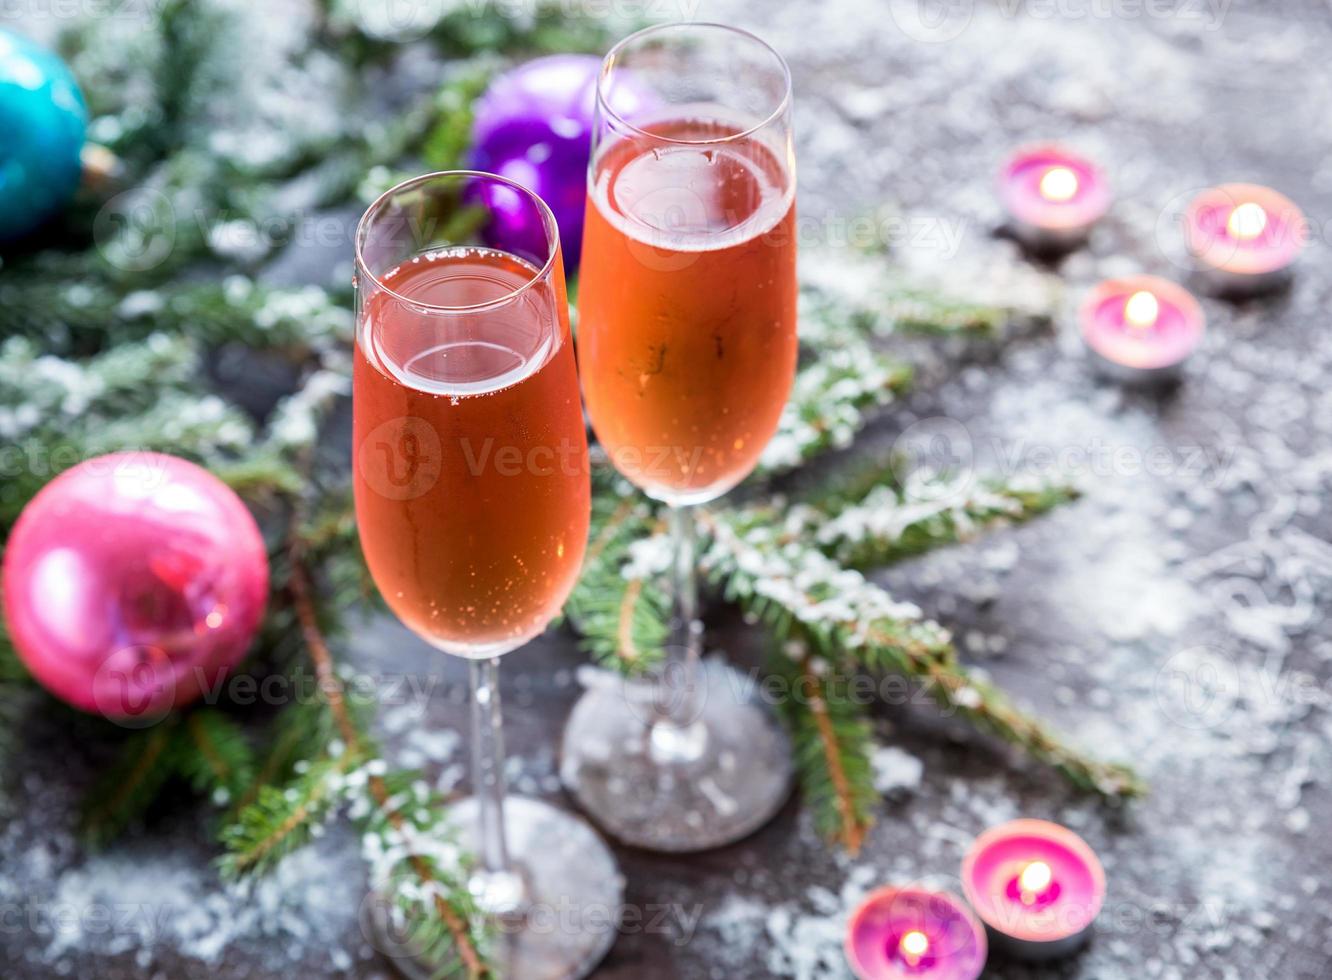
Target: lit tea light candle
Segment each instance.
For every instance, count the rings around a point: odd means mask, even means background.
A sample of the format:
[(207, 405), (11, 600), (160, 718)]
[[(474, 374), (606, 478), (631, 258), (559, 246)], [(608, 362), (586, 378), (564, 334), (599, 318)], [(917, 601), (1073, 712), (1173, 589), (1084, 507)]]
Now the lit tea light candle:
[(886, 887), (871, 894), (851, 915), (845, 945), (846, 956), (855, 975), (862, 980), (976, 980), (984, 968), (988, 947), (984, 928), (961, 899), (951, 894), (912, 887)]
[(1063, 826), (1040, 820), (1019, 820), (991, 829), (979, 837), (963, 861), (962, 876), (964, 894), (986, 926), (993, 946), (1024, 959), (1049, 959), (1070, 954), (1086, 942), (1105, 899), (1105, 874), (1094, 852), (1081, 838)]
[(1021, 902), (1025, 905), (1032, 906), (1048, 893), (1053, 880), (1053, 874), (1050, 866), (1043, 861), (1033, 861), (1024, 868), (1017, 880), (1019, 886)]
[(1203, 192), (1190, 203), (1185, 215), (1186, 244), (1199, 270), (1212, 288), (1219, 292), (1241, 294), (1260, 292), (1284, 284), (1288, 279), (1292, 265), (1308, 240), (1309, 230), (1303, 214), (1292, 201), (1275, 190), (1254, 184), (1227, 184)]
[(1138, 276), (1122, 279), (1104, 281), (1092, 289), (1082, 304), (1078, 318), (1082, 336), (1090, 353), (1102, 371), (1121, 380), (1136, 382), (1160, 381), (1175, 377), (1181, 365), (1198, 345), (1205, 331), (1205, 319), (1201, 308), (1192, 295), (1178, 285), (1155, 276)]
[(1109, 184), (1099, 167), (1085, 158), (1055, 144), (1044, 144), (1019, 150), (1008, 160), (1000, 174), (1000, 196), (1009, 216), (1011, 228), (1018, 239), (1030, 248), (1044, 250), (1069, 248), (1084, 241), (1093, 224), (1105, 214), (1110, 202)]

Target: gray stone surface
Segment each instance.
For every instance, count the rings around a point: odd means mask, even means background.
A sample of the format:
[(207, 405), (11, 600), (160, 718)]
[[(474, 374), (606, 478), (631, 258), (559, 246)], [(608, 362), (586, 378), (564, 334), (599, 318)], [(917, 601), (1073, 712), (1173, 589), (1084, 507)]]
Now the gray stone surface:
[[(846, 911), (868, 887), (901, 879), (955, 884), (960, 857), (976, 833), (1013, 815), (1047, 816), (1076, 828), (1104, 858), (1111, 892), (1095, 941), (1079, 958), (1035, 969), (994, 958), (986, 976), (1008, 980), (1140, 980), (1144, 978), (1311, 980), (1332, 975), (1332, 792), (1328, 781), (1332, 631), (1326, 615), (1332, 566), (1327, 494), (1332, 476), (1332, 351), (1325, 315), (1332, 293), (1325, 232), (1332, 218), (1331, 17), (1322, 3), (1225, 4), (1068, 0), (943, 5), (942, 39), (923, 40), (917, 4), (735, 2), (706, 5), (706, 17), (752, 25), (790, 57), (797, 89), (802, 222), (811, 247), (839, 235), (844, 218), (882, 208), (895, 214), (893, 275), (932, 278), (959, 292), (1069, 305), (1098, 277), (1139, 270), (1181, 278), (1169, 214), (1198, 187), (1249, 179), (1284, 190), (1307, 211), (1316, 234), (1289, 293), (1238, 305), (1205, 298), (1209, 336), (1175, 392), (1138, 394), (1092, 379), (1066, 331), (983, 350), (919, 349), (932, 382), (868, 431), (863, 443), (884, 448), (911, 422), (944, 415), (965, 423), (980, 469), (1059, 464), (1081, 475), (1087, 497), (1042, 522), (891, 569), (881, 581), (955, 629), (965, 655), (1026, 705), (1099, 754), (1132, 760), (1153, 785), (1150, 798), (1117, 811), (1072, 793), (1052, 776), (916, 705), (881, 710), (883, 805), (862, 854), (850, 859), (821, 843), (795, 802), (748, 842), (687, 859), (620, 850), (630, 904), (666, 920), (624, 931), (598, 978), (844, 978), (839, 942)], [(355, 913), (365, 891), (356, 840), (336, 829), (247, 897), (222, 892), (213, 878), (206, 815), (177, 807), (147, 834), (94, 857), (73, 839), (73, 805), (95, 759), (56, 718), (32, 717), (17, 810), (0, 833), (0, 943), (7, 976), (226, 978), (390, 974), (359, 932)], [(999, 220), (992, 175), (1012, 145), (1044, 137), (1068, 138), (1105, 164), (1117, 199), (1089, 245), (1054, 268), (1035, 268), (993, 231)], [(359, 669), (428, 680), (381, 716), (392, 755), (449, 784), (463, 778), (464, 671), (382, 621), (357, 633), (349, 658)], [(577, 695), (575, 642), (561, 632), (505, 659), (504, 693), (514, 789), (560, 800), (554, 755), (560, 725)], [(754, 628), (717, 605), (709, 610), (710, 641), (744, 662), (762, 643)], [(301, 255), (283, 260), (283, 276), (323, 279), (328, 263)]]

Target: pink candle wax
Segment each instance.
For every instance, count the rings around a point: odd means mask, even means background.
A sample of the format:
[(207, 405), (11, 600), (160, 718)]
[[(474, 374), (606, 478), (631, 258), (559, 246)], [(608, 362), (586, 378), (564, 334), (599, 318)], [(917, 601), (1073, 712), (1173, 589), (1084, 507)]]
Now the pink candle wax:
[(984, 967), (988, 947), (984, 928), (962, 901), (952, 894), (909, 887), (885, 887), (872, 893), (852, 912), (844, 948), (851, 968), (859, 980), (976, 980)]
[(1000, 197), (1010, 217), (1012, 229), (1021, 241), (1033, 248), (1051, 248), (1070, 247), (1084, 240), (1093, 224), (1103, 216), (1109, 207), (1111, 197), (1108, 182), (1100, 168), (1088, 159), (1056, 144), (1042, 144), (1018, 150), (1004, 165), (999, 178)]
[(1082, 336), (1099, 366), (1108, 373), (1125, 380), (1140, 381), (1172, 377), (1201, 340), (1205, 327), (1205, 319), (1200, 306), (1191, 294), (1172, 282), (1153, 276), (1143, 275), (1101, 282), (1093, 288), (1081, 305), (1079, 323)]
[(1185, 215), (1186, 243), (1199, 269), (1213, 287), (1223, 291), (1252, 292), (1278, 285), (1288, 276), (1290, 268), (1308, 239), (1308, 227), (1303, 214), (1292, 201), (1275, 190), (1254, 184), (1235, 183), (1219, 186), (1203, 192), (1192, 201)]
[(1093, 922), (1102, 907), (1106, 889), (1104, 871), (1093, 850), (1069, 829), (1047, 821), (1023, 819), (995, 827), (979, 837), (964, 860), (962, 871), (964, 894), (989, 929), (996, 946), (1028, 959), (1046, 959), (1071, 953), (1087, 939)]

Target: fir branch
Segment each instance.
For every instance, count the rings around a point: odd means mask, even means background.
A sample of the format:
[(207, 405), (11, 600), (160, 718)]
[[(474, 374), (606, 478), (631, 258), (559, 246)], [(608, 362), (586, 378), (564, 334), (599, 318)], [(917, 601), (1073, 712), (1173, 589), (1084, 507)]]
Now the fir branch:
[(451, 831), (441, 825), (442, 799), (428, 791), (415, 772), (372, 774), (367, 781), (370, 807), (365, 826), (364, 846), (372, 869), (370, 878), (403, 884), (404, 876), (412, 886), (394, 888), (394, 899), (403, 913), (411, 918), (415, 926), (413, 938), (437, 976), (451, 976), (462, 970), (470, 980), (478, 980), (491, 974), (480, 949), (486, 937), (484, 919), (471, 898), (465, 875), (470, 859), (458, 848)]
[(811, 540), (828, 556), (849, 567), (862, 568), (885, 565), (924, 552), (969, 539), (994, 527), (1028, 521), (1077, 496), (1077, 490), (1068, 484), (1045, 481), (1029, 475), (1007, 480), (987, 480), (973, 487), (968, 476), (920, 482), (909, 476), (904, 487), (876, 486), (857, 501), (844, 496), (829, 511), (803, 505), (791, 508), (783, 518), (773, 510), (769, 519), (782, 522), (786, 535)]
[(843, 249), (833, 251), (825, 249), (802, 254), (801, 267), (802, 340), (821, 347), (829, 338), (850, 333), (865, 339), (909, 334), (970, 339), (994, 339), (1009, 321), (1030, 314), (999, 304), (972, 302), (885, 276), (883, 255)]
[(920, 682), (936, 701), (977, 725), (1057, 769), (1077, 786), (1109, 796), (1130, 797), (1142, 792), (1142, 785), (1127, 767), (1099, 762), (1068, 746), (1041, 724), (1018, 711), (992, 687), (972, 676), (959, 664), (947, 630), (925, 619), (915, 605), (898, 602), (855, 570), (845, 569), (810, 544), (789, 537), (755, 513), (731, 514), (704, 512), (703, 521), (712, 536), (702, 564), (713, 578), (722, 582), (728, 597), (770, 625), (780, 638), (795, 636), (809, 643), (812, 650), (843, 669), (865, 668), (893, 672)]
[[(290, 562), (288, 584), (297, 618), (307, 651), (314, 666), (319, 690), (334, 720), (344, 744), (354, 753), (359, 753), (362, 735), (348, 706), (343, 686), (334, 669), (332, 656), (319, 623), (308, 572), (304, 564), (304, 542), (294, 536), (289, 546)], [(299, 518), (293, 518), (293, 528), (300, 525)]]
[(909, 387), (912, 374), (909, 365), (874, 350), (861, 340), (848, 340), (842, 346), (821, 349), (817, 358), (797, 372), (790, 397), (783, 409), (777, 431), (761, 456), (758, 473), (769, 474), (791, 469), (830, 449), (847, 447), (867, 423), (872, 413), (891, 403)]
[(436, 170), (456, 169), (466, 163), (474, 117), (474, 103), (484, 92), (493, 74), (490, 66), (476, 68), (447, 83), (434, 100), (435, 120), (423, 145), (422, 154), (426, 163)]
[(254, 349), (277, 349), (296, 360), (308, 355), (308, 351), (348, 341), (351, 333), (351, 315), (345, 304), (317, 286), (277, 287), (259, 284), (245, 276), (233, 275), (220, 282), (126, 287), (89, 275), (72, 282), (64, 269), (50, 274), (33, 270), (0, 279), (0, 327), (6, 334), (42, 340), (44, 354), (81, 355), (143, 341), (146, 337), (180, 335), (195, 344), (217, 346), (232, 342)]
[(255, 801), (264, 787), (285, 784), (293, 777), (302, 761), (324, 756), (335, 737), (333, 718), (322, 701), (306, 702), (299, 701), (284, 710), (277, 719), (268, 742), (269, 747), (249, 784), (237, 795), (232, 817)]
[(9, 526), (29, 499), (60, 471), (94, 456), (119, 450), (162, 450), (207, 463), (237, 454), (252, 441), (252, 427), (240, 412), (210, 392), (199, 390), (196, 373), (200, 366), (196, 347), (184, 339), (153, 336), (137, 344), (120, 346), (82, 362), (38, 354), (31, 342), (13, 337), (0, 348), (0, 427), (12, 444), (11, 470), (0, 489), (0, 526)]
[(925, 290), (906, 286), (886, 287), (877, 284), (878, 275), (866, 275), (866, 282), (877, 283), (868, 290), (859, 290), (849, 299), (844, 291), (830, 292), (806, 283), (801, 297), (809, 319), (825, 323), (838, 319), (847, 327), (866, 337), (885, 337), (902, 334), (989, 339), (998, 335), (1013, 312), (994, 306), (970, 303)]
[(208, 794), (216, 805), (224, 806), (237, 800), (253, 782), (255, 763), (253, 753), (243, 731), (235, 721), (218, 709), (205, 707), (192, 710), (184, 720), (185, 733), (192, 751), (181, 755), (177, 762), (177, 770), (187, 778), (196, 792)]
[(264, 502), (276, 497), (295, 495), (301, 491), (303, 477), (300, 471), (279, 455), (257, 452), (253, 455), (233, 460), (224, 460), (210, 465), (210, 470), (241, 497), (253, 502)]
[(903, 672), (910, 672), (911, 664), (945, 658), (951, 654), (950, 636), (944, 628), (924, 618), (918, 606), (896, 600), (867, 580), (859, 571), (844, 568), (807, 543), (792, 538), (768, 522), (764, 513), (753, 511), (725, 512), (704, 511), (699, 517), (711, 536), (700, 566), (714, 580), (722, 584), (725, 595), (768, 624), (781, 636), (791, 634), (793, 625), (801, 628), (809, 638), (849, 650), (871, 647), (898, 656)]
[(936, 667), (932, 674), (930, 692), (941, 705), (953, 708), (973, 725), (1024, 751), (1027, 755), (1057, 770), (1072, 784), (1082, 790), (1113, 799), (1130, 799), (1146, 794), (1146, 785), (1129, 765), (1103, 762), (1087, 756), (1066, 743), (1047, 726), (1018, 710), (1003, 692), (973, 673)]
[(1012, 311), (989, 305), (971, 303), (925, 290), (900, 287), (889, 292), (880, 305), (870, 311), (873, 321), (870, 332), (880, 335), (890, 332), (904, 332), (929, 335), (995, 338), (1012, 315)]
[[(355, 758), (365, 751), (365, 739), (349, 711), (341, 683), (333, 669), (333, 659), (320, 629), (304, 563), (304, 545), (300, 538), (293, 538), (290, 553), (289, 585), (298, 620), (326, 702), (345, 743), (345, 758)], [(489, 973), (474, 938), (468, 910), (460, 911), (434, 885), (441, 884), (438, 866), (425, 855), (413, 853), (407, 861), (419, 887), (432, 894), (434, 911), (445, 927), (453, 950), (464, 965), (469, 977), (482, 977)], [(388, 824), (401, 836), (409, 825), (409, 819), (402, 811), (405, 801), (393, 792), (382, 772), (368, 768), (368, 785), (370, 797)], [(461, 901), (466, 888), (452, 888), (453, 901)], [(232, 847), (233, 854), (244, 854), (245, 847)], [(433, 956), (441, 956), (440, 944), (435, 944)], [(300, 526), (301, 520), (293, 517), (293, 527)], [(264, 800), (264, 791), (260, 791), (260, 805)]]
[(631, 550), (660, 532), (660, 525), (648, 501), (617, 477), (598, 466), (595, 477), (591, 527), (581, 576), (565, 607), (565, 614), (581, 635), (583, 644), (605, 667), (628, 673), (640, 673), (660, 663), (669, 633), (669, 599), (647, 572), (630, 568)]
[(856, 854), (873, 819), (873, 809), (879, 799), (872, 782), (872, 731), (862, 709), (849, 700), (831, 698), (817, 668), (827, 662), (814, 660), (805, 644), (796, 638), (786, 644), (787, 651), (795, 655), (775, 654), (770, 668), (774, 674), (785, 678), (791, 696), (783, 700), (782, 711), (792, 738), (794, 759), (805, 801), (813, 812), (817, 829), (828, 838), (838, 840), (849, 853)]
[(282, 858), (310, 841), (341, 804), (345, 775), (360, 759), (348, 751), (335, 758), (324, 758), (302, 765), (295, 779), (283, 788), (265, 785), (260, 787), (254, 801), (239, 811), (234, 821), (223, 830), (221, 840), (227, 852), (217, 863), (222, 876), (233, 880), (250, 874), (262, 874), (276, 865)]
[(81, 826), (84, 836), (94, 845), (103, 844), (118, 834), (127, 826), (143, 816), (175, 770), (179, 736), (178, 720), (173, 716), (153, 727), (132, 733), (123, 741), (117, 758), (84, 799)]
[(186, 144), (190, 128), (200, 117), (199, 107), (209, 96), (209, 69), (217, 50), (216, 36), (224, 27), (225, 16), (217, 6), (192, 0), (165, 0), (157, 9), (157, 31), (160, 36), (159, 60), (154, 67), (155, 78), (154, 91), (160, 101), (154, 127), (142, 134), (143, 143), (154, 152), (165, 155)]

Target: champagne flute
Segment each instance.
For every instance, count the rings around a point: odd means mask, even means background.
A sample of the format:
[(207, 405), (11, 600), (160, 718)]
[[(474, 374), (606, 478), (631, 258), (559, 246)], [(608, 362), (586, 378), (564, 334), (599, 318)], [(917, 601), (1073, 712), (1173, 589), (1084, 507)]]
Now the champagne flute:
[[(354, 499), (361, 544), (371, 573), (389, 607), (410, 630), (440, 651), (469, 660), (472, 700), (473, 796), (452, 808), (450, 817), (477, 860), (468, 883), (477, 906), (499, 926), (494, 959), (505, 978), (581, 978), (600, 960), (612, 941), (622, 886), (612, 855), (586, 823), (541, 801), (505, 795), (497, 658), (536, 637), (558, 613), (580, 571), (590, 515), (589, 471), (557, 228), (551, 212), (538, 197), (508, 179), (472, 172), (426, 174), (393, 187), (367, 210), (356, 233), (357, 331), (353, 370)], [(396, 963), (409, 976), (434, 976), (438, 964), (408, 941)], [(385, 932), (392, 910), (380, 909), (372, 926)]]
[(585, 401), (598, 439), (621, 474), (667, 506), (673, 538), (673, 632), (653, 708), (645, 708), (634, 686), (590, 689), (575, 707), (564, 738), (561, 777), (587, 814), (614, 836), (644, 848), (692, 852), (745, 837), (773, 816), (790, 792), (791, 770), (789, 741), (770, 713), (747, 692), (747, 680), (716, 661), (700, 662), (701, 627), (697, 620), (695, 506), (718, 498), (750, 473), (775, 430), (792, 383), (797, 358), (795, 195), (789, 70), (777, 52), (749, 33), (716, 24), (676, 24), (647, 28), (618, 43), (607, 55), (599, 78), (579, 295), (578, 356)]

